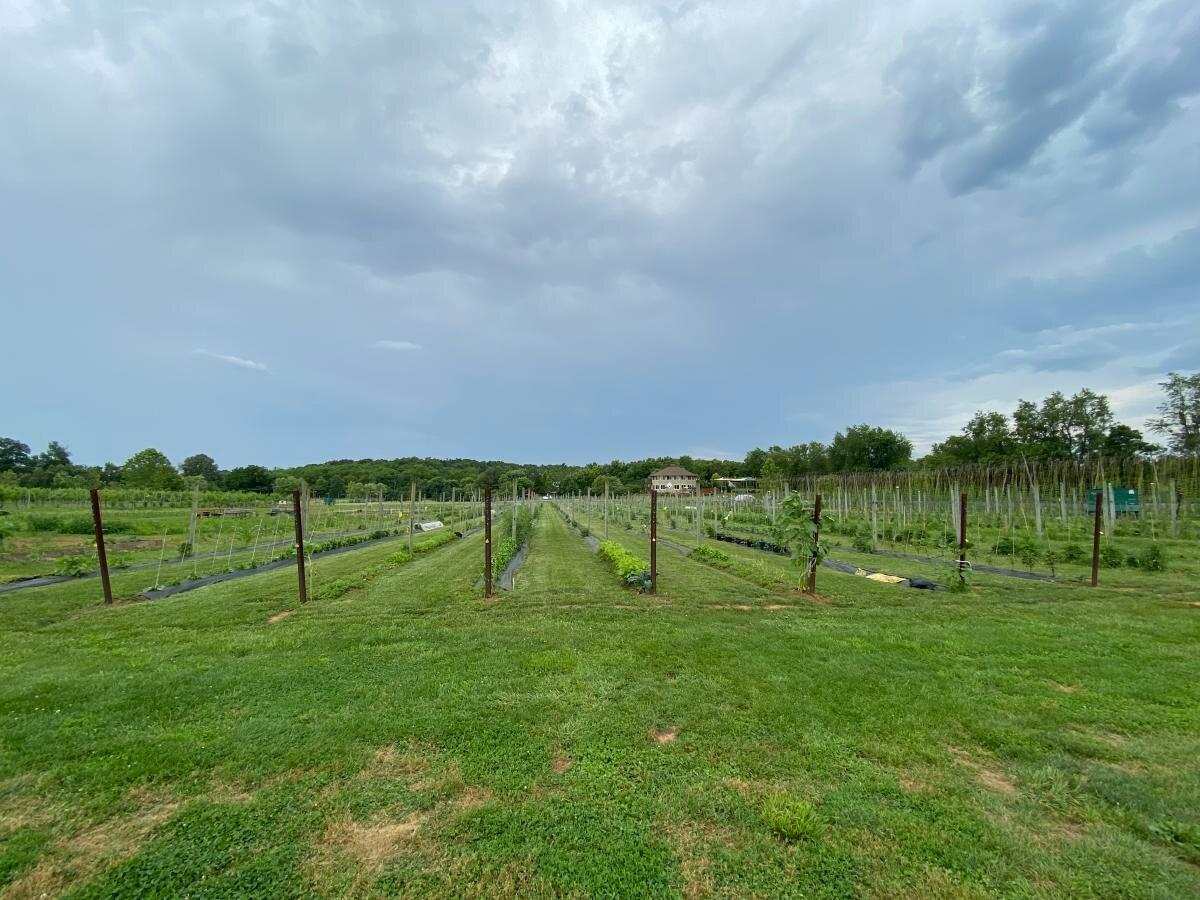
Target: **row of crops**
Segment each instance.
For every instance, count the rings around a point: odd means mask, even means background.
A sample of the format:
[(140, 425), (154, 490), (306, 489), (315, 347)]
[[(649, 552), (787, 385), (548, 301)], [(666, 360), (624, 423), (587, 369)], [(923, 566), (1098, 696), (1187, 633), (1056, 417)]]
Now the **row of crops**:
[[(292, 503), (273, 502), (256, 495), (253, 502), (239, 505), (155, 506), (109, 505), (107, 493), (103, 498), (103, 527), (110, 570), (146, 570), (148, 587), (174, 584), (223, 572), (253, 568), (271, 560), (295, 556), (295, 523)], [(86, 576), (98, 568), (92, 516), (69, 502), (59, 506), (45, 502), (29, 505), (19, 502), (0, 506), (0, 583), (46, 576)], [(411, 519), (418, 534), (422, 522), (441, 521), (447, 530), (463, 532), (482, 524), (482, 504), (468, 501), (449, 502), (420, 499), (413, 503), (332, 502), (310, 499), (302, 505), (306, 548), (313, 553), (374, 539), (407, 534)]]
[[(753, 495), (659, 495), (659, 525), (668, 532), (731, 536), (765, 544), (775, 541), (780, 504), (788, 493), (799, 492), (812, 500), (820, 490), (823, 502), (823, 532), (830, 541), (847, 553), (883, 553), (951, 561), (959, 552), (961, 496), (966, 494), (968, 558), (978, 564), (1055, 576), (1074, 576), (1091, 566), (1096, 496), (1100, 492), (1102, 521), (1099, 562), (1102, 568), (1154, 572), (1200, 573), (1200, 477), (1181, 460), (1160, 472), (1151, 464), (1088, 470), (1081, 468), (975, 469), (953, 473), (905, 473), (818, 479), (779, 484)], [(561, 498), (565, 509), (583, 526), (602, 536), (607, 528), (646, 531), (650, 519), (647, 495), (624, 495), (607, 499), (585, 495)], [(1091, 484), (1083, 478), (1111, 475), (1118, 479)]]

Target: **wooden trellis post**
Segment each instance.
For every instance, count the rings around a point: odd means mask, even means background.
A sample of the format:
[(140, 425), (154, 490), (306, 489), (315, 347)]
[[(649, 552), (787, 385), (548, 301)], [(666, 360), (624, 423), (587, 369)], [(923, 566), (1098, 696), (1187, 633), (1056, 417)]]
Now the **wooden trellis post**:
[(492, 559), (492, 492), (491, 487), (486, 487), (484, 493), (484, 528), (485, 532), (484, 539), (485, 571), (485, 597), (489, 598), (493, 596)]
[(105, 605), (111, 605), (113, 600), (106, 551), (98, 490), (93, 488), (90, 492), (90, 499), (93, 518), (94, 532), (97, 550), (97, 555), (101, 578)]

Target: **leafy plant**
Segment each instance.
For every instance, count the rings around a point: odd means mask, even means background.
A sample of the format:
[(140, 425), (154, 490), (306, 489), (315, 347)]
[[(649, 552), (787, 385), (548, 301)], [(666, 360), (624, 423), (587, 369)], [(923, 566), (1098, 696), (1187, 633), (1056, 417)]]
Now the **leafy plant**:
[(861, 527), (853, 533), (851, 541), (853, 548), (859, 552), (868, 553), (873, 550), (870, 530), (865, 527)]
[(816, 516), (814, 505), (809, 504), (800, 493), (792, 493), (781, 503), (775, 532), (775, 536), (779, 543), (791, 550), (793, 560), (810, 579), (815, 570), (827, 556), (829, 551), (828, 544), (819, 537), (823, 517)]
[(1086, 559), (1087, 554), (1083, 547), (1074, 543), (1069, 543), (1062, 548), (1061, 553), (1062, 559), (1068, 562), (1077, 563)]
[(729, 565), (732, 561), (729, 555), (718, 549), (706, 546), (698, 546), (689, 553), (689, 557), (705, 563), (719, 567), (724, 567)]
[(1153, 543), (1146, 549), (1136, 552), (1131, 552), (1126, 556), (1125, 565), (1132, 568), (1140, 568), (1146, 571), (1162, 572), (1166, 570), (1166, 558), (1161, 544)]
[(54, 573), (61, 576), (78, 577), (88, 574), (93, 568), (95, 564), (91, 555), (70, 555), (59, 558), (56, 563)]
[(770, 829), (777, 835), (789, 840), (817, 839), (823, 831), (823, 825), (815, 809), (810, 803), (786, 794), (775, 794), (767, 799), (763, 806), (762, 817)]
[(1121, 568), (1125, 560), (1125, 555), (1118, 546), (1112, 543), (1105, 543), (1100, 547), (1099, 562), (1102, 567), (1109, 568)]
[(651, 581), (649, 569), (649, 563), (626, 550), (622, 545), (612, 541), (604, 541), (599, 546), (599, 552), (610, 564), (623, 582), (644, 592), (650, 588)]

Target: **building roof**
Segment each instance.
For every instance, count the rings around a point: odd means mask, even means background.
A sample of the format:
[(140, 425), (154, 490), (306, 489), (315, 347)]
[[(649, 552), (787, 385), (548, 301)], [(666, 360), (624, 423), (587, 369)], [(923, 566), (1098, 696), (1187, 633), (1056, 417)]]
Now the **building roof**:
[(668, 476), (697, 478), (698, 476), (679, 466), (669, 466), (651, 473), (651, 477), (670, 477)]

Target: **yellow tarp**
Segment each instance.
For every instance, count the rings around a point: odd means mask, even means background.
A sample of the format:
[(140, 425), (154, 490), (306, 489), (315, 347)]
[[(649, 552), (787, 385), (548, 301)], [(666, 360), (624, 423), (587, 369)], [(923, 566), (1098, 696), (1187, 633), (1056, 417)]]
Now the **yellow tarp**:
[(873, 581), (890, 584), (896, 584), (904, 582), (906, 579), (896, 576), (886, 574), (881, 572), (872, 574), (867, 574), (865, 570), (858, 569), (855, 574), (866, 578)]

